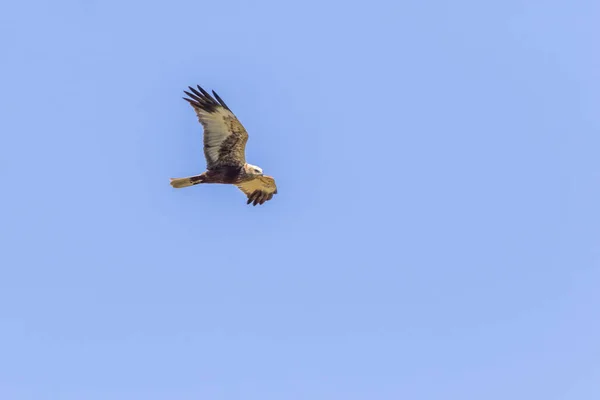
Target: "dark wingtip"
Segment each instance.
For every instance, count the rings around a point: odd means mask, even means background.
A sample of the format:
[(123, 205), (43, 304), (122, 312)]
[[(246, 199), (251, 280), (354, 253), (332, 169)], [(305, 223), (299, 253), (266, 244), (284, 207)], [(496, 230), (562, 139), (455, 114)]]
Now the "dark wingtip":
[(189, 97), (189, 99), (184, 97), (184, 100), (188, 101), (194, 107), (205, 111), (210, 113), (214, 112), (219, 105), (219, 103), (213, 98), (201, 87), (197, 85), (198, 90), (188, 85), (189, 92), (184, 89), (184, 93)]
[(231, 111), (227, 105), (226, 104), (214, 90), (212, 90), (212, 92), (217, 101), (226, 109), (230, 111)]
[(213, 100), (209, 93), (205, 90), (199, 85), (197, 85), (198, 90), (205, 96), (209, 99)]
[(184, 93), (191, 98), (194, 99), (197, 97), (195, 96), (189, 92), (184, 90)]
[(188, 88), (199, 98), (202, 99), (204, 99), (204, 96), (199, 92), (195, 89), (191, 87)]

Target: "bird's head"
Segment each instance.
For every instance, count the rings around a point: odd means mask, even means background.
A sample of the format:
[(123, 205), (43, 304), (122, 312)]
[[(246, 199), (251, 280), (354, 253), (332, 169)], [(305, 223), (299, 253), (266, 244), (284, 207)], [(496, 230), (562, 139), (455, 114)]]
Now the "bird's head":
[(263, 175), (263, 171), (260, 167), (249, 164), (246, 164), (245, 166), (245, 170), (246, 174), (256, 176), (261, 176)]

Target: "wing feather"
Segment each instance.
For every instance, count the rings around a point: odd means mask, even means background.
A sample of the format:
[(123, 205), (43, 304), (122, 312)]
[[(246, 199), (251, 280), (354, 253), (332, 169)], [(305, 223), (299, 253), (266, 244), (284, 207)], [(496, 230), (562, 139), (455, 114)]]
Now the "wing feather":
[(188, 86), (190, 91), (183, 91), (188, 97), (182, 98), (190, 103), (204, 129), (203, 141), (204, 145), (204, 153), (208, 169), (215, 169), (226, 166), (242, 166), (246, 163), (245, 156), (245, 151), (248, 135), (244, 127), (220, 97), (213, 90), (214, 98), (198, 84), (196, 89)]
[(254, 207), (258, 204), (263, 204), (267, 201), (272, 199), (275, 194), (277, 194), (277, 187), (274, 178), (269, 176), (258, 176), (253, 179), (236, 184), (236, 186), (248, 197), (247, 204), (253, 203)]

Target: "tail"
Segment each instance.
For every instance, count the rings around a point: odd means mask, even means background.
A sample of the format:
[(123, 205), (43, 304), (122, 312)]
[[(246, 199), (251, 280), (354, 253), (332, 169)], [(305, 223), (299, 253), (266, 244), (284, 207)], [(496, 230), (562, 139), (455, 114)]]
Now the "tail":
[(189, 177), (181, 178), (172, 178), (170, 179), (170, 183), (173, 188), (183, 188), (191, 186), (205, 182), (204, 181), (204, 174), (200, 175), (198, 175)]

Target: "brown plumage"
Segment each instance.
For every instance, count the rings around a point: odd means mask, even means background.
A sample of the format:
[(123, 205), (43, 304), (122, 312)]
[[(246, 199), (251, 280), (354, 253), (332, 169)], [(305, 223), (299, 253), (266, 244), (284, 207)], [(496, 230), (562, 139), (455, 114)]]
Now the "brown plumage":
[(248, 138), (246, 130), (222, 99), (213, 91), (214, 98), (198, 85), (197, 90), (189, 86), (190, 92), (183, 91), (188, 97), (183, 99), (191, 104), (204, 130), (203, 140), (204, 144), (204, 153), (207, 165), (207, 171), (202, 174), (185, 178), (171, 178), (171, 185), (175, 188), (187, 187), (202, 183), (234, 184), (248, 197), (247, 204), (262, 204), (271, 199), (278, 192), (274, 179), (268, 176), (264, 176), (260, 168), (247, 163), (245, 157), (245, 149)]

